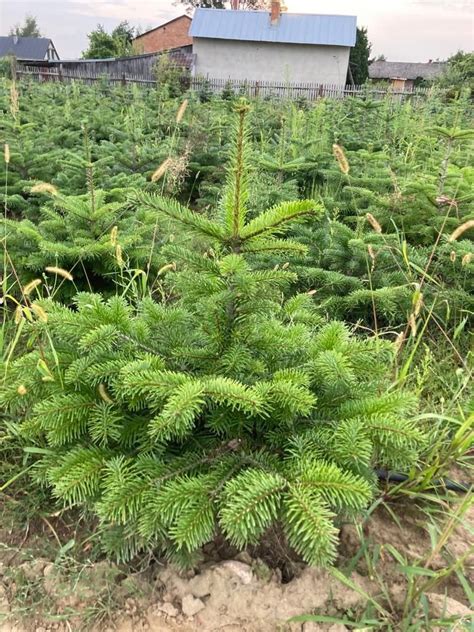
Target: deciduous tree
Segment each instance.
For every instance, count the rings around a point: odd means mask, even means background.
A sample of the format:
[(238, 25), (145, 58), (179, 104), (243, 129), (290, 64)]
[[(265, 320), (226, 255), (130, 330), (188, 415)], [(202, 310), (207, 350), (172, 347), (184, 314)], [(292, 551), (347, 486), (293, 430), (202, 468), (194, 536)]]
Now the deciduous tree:
[(37, 17), (27, 14), (22, 25), (20, 24), (15, 25), (10, 31), (10, 35), (15, 35), (19, 37), (33, 37), (37, 38), (41, 37), (41, 33), (37, 21)]
[(466, 53), (459, 51), (449, 58), (444, 72), (437, 82), (441, 87), (448, 88), (471, 88), (471, 95), (474, 91), (474, 52)]
[(127, 56), (133, 53), (132, 45), (132, 41), (136, 35), (134, 27), (131, 27), (127, 21), (122, 21), (110, 34), (105, 31), (103, 26), (99, 24), (96, 29), (88, 34), (89, 42), (89, 47), (83, 54), (83, 58), (88, 59), (97, 59)]
[[(206, 8), (221, 9), (230, 8), (231, 4), (228, 0), (179, 0), (180, 3), (185, 5), (187, 10), (191, 11), (196, 8)], [(268, 0), (239, 0), (239, 10), (263, 10), (269, 7), (270, 1)]]

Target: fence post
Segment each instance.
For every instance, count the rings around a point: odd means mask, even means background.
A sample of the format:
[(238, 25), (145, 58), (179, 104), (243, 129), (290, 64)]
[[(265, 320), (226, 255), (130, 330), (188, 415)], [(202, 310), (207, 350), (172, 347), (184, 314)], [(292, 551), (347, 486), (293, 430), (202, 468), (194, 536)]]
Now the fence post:
[(17, 80), (17, 60), (15, 56), (12, 56), (11, 59), (11, 72), (12, 80), (15, 81)]
[(126, 82), (126, 77), (125, 73), (122, 73), (121, 84), (124, 86), (126, 86), (127, 80)]

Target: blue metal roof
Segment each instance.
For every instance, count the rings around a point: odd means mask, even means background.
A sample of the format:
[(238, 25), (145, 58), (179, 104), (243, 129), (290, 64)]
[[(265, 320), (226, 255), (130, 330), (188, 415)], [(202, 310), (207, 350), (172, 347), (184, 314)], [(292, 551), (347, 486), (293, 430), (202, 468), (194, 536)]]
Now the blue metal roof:
[(281, 43), (346, 46), (354, 46), (356, 39), (356, 16), (301, 14), (282, 13), (277, 25), (271, 25), (270, 14), (266, 11), (248, 11), (198, 8), (195, 12), (189, 33), (191, 37)]

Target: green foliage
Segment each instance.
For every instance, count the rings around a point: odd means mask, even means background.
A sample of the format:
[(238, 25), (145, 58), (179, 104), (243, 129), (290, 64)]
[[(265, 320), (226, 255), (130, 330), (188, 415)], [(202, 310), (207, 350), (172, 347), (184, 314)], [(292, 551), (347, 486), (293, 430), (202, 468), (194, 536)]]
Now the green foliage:
[(366, 27), (357, 28), (355, 45), (351, 48), (349, 60), (350, 73), (346, 82), (347, 84), (351, 83), (350, 79), (352, 74), (352, 79), (355, 85), (362, 85), (367, 81), (369, 74), (369, 62), (371, 49), (371, 45), (369, 41)]
[(185, 68), (181, 65), (175, 62), (168, 53), (162, 53), (157, 60), (154, 69), (154, 73), (156, 77), (157, 85), (162, 92), (165, 91), (166, 97), (176, 98), (183, 94), (189, 88), (189, 77)]
[[(25, 457), (45, 498), (47, 485), (58, 501), (98, 516), (104, 550), (123, 559), (153, 547), (179, 563), (194, 563), (203, 544), (222, 534), (240, 547), (277, 535), (307, 561), (324, 565), (334, 559), (338, 524), (366, 507), (377, 494), (374, 466), (407, 471), (427, 487), (472, 444), (469, 426), (469, 327), (473, 312), (471, 131), (469, 99), (462, 95), (448, 103), (440, 90), (413, 101), (351, 99), (296, 103), (255, 100), (251, 112), (241, 103), (235, 116), (232, 99), (189, 94), (177, 122), (183, 97), (173, 100), (166, 84), (145, 90), (135, 87), (0, 83), (0, 141), (10, 146), (10, 161), (0, 176), (1, 193), (7, 216), (2, 235), (3, 296), (2, 434), (21, 445), (10, 461), (21, 469)], [(333, 156), (333, 143), (338, 143), (350, 167), (347, 174)], [(422, 397), (423, 417), (416, 417), (417, 398), (401, 388), (405, 383)], [(25, 285), (34, 278), (42, 283), (26, 292)], [(57, 268), (73, 275), (73, 282), (61, 276)]]
[(132, 42), (135, 36), (135, 29), (129, 25), (127, 21), (123, 21), (108, 34), (105, 30), (103, 26), (99, 24), (95, 30), (88, 34), (89, 44), (87, 49), (82, 55), (84, 59), (101, 59), (113, 57), (125, 57), (133, 54)]
[(128, 209), (126, 202), (127, 190), (117, 190), (107, 193), (98, 189), (89, 194), (78, 196), (65, 196), (54, 192), (40, 209), (40, 216), (37, 222), (26, 219), (17, 222), (8, 220), (2, 225), (8, 240), (10, 254), (15, 260), (17, 272), (25, 283), (43, 274), (47, 267), (57, 267), (68, 270), (74, 278), (74, 284), (62, 284), (60, 291), (63, 297), (69, 296), (79, 289), (89, 289), (93, 286), (104, 291), (111, 291), (127, 270), (143, 270), (148, 267), (156, 273), (158, 262), (155, 256), (150, 258), (149, 244), (153, 235), (153, 220), (146, 211)]
[(186, 6), (187, 10), (191, 10), (199, 7), (204, 8), (225, 9), (225, 0), (179, 0)]
[(23, 25), (18, 24), (10, 30), (10, 35), (15, 35), (19, 37), (33, 37), (37, 38), (42, 37), (40, 30), (38, 25), (37, 18), (29, 14), (25, 16)]
[(0, 77), (3, 78), (12, 79), (13, 74), (12, 70), (15, 60), (13, 56), (8, 55), (0, 58)]
[[(186, 6), (187, 10), (191, 10), (200, 7), (204, 8), (223, 9), (228, 8), (229, 3), (225, 0), (180, 0), (180, 2)], [(239, 0), (238, 5), (239, 10), (264, 10), (268, 8), (268, 4), (267, 0)]]
[(474, 90), (474, 52), (466, 53), (459, 51), (447, 60), (447, 67), (437, 82), (440, 86), (451, 89), (458, 93), (467, 90), (472, 94)]
[[(237, 108), (224, 190), (219, 203), (204, 215), (160, 194), (138, 191), (129, 197), (128, 208), (151, 215), (180, 239), (163, 246), (161, 254), (173, 262), (160, 271), (161, 293), (156, 299), (79, 293), (69, 306), (48, 299), (38, 302), (41, 317), (27, 318), (29, 304), (22, 307), (21, 346), (15, 359), (8, 354), (2, 368), (1, 405), (16, 421), (17, 432), (40, 449), (35, 473), (64, 504), (88, 509), (100, 518), (104, 548), (122, 559), (146, 547), (156, 547), (181, 563), (192, 563), (203, 544), (212, 540), (218, 529), (239, 548), (264, 540), (267, 530), (279, 526), (290, 546), (311, 564), (330, 564), (335, 558), (337, 539), (336, 520), (363, 510), (377, 492), (373, 467), (413, 468), (426, 440), (414, 417), (416, 397), (390, 383), (393, 345), (379, 338), (358, 338), (343, 322), (323, 322), (310, 295), (289, 292), (298, 277), (284, 265), (266, 267), (261, 254), (281, 259), (296, 251), (300, 257), (307, 250), (288, 234), (323, 221), (323, 206), (311, 200), (279, 203), (264, 212), (250, 211), (250, 134), (247, 128), (248, 106), (242, 102)], [(107, 208), (106, 194), (91, 188), (84, 198), (55, 198), (40, 229), (66, 230), (76, 220), (74, 234), (63, 233), (69, 248), (91, 218), (99, 223), (119, 208)], [(63, 223), (57, 208), (79, 214)]]
[[(449, 234), (472, 217), (472, 141), (469, 128), (469, 101), (463, 97), (447, 105), (435, 91), (427, 100), (407, 103), (364, 100), (320, 101), (307, 111), (294, 104), (254, 103), (246, 154), (253, 166), (248, 178), (247, 221), (267, 209), (305, 196), (324, 202), (329, 218), (323, 223), (306, 222), (283, 236), (287, 252), (292, 255), (291, 268), (299, 278), (288, 292), (317, 290), (315, 304), (321, 315), (332, 315), (376, 329), (387, 325), (405, 327), (417, 285), (423, 284), (424, 317), (435, 302), (434, 317), (452, 330), (472, 314), (472, 230), (464, 233), (461, 239), (449, 242)], [(6, 190), (10, 251), (24, 284), (48, 265), (74, 266), (73, 276), (78, 289), (100, 288), (110, 292), (116, 281), (127, 287), (127, 270), (157, 271), (175, 260), (160, 250), (167, 240), (183, 241), (180, 233), (163, 238), (162, 218), (157, 226), (155, 210), (131, 209), (126, 201), (129, 190), (137, 188), (152, 196), (172, 193), (176, 198), (175, 214), (185, 205), (206, 221), (218, 203), (224, 177), (223, 165), (233, 124), (229, 101), (215, 98), (206, 106), (190, 95), (185, 118), (177, 125), (175, 118), (180, 103), (169, 100), (170, 89), (165, 84), (156, 91), (105, 87), (106, 93), (99, 100), (97, 87), (44, 85), (27, 91), (19, 83), (20, 116), (12, 117), (10, 86), (4, 83), (2, 95), (2, 141), (9, 143), (11, 156), (7, 185), (0, 174), (2, 199)], [(93, 225), (59, 209), (48, 193), (32, 193), (31, 189), (41, 181), (56, 186), (62, 198), (90, 200), (91, 190), (104, 191), (105, 201), (101, 232), (93, 229)], [(280, 261), (271, 254), (282, 245), (280, 235), (244, 247), (254, 266), (275, 266)], [(351, 170), (343, 175), (331, 152), (334, 140), (342, 144)], [(121, 270), (109, 234), (116, 225), (125, 265)], [(145, 186), (152, 173), (169, 157), (170, 167), (159, 182)], [(161, 292), (161, 277), (137, 275), (155, 291)], [(375, 233), (365, 217), (370, 212), (382, 227), (382, 234)], [(63, 283), (55, 296), (70, 297), (73, 286)], [(50, 222), (52, 210), (61, 216)]]

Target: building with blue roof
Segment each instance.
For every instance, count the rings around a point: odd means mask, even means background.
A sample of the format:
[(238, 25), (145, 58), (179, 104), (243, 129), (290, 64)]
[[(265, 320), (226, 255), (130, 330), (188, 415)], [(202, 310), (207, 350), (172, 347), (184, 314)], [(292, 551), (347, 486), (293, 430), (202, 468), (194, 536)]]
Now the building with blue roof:
[(218, 79), (246, 81), (331, 84), (341, 86), (346, 83), (350, 49), (356, 42), (356, 16), (300, 14), (282, 13), (279, 0), (273, 0), (270, 11), (250, 11), (209, 9), (197, 8), (188, 34), (193, 38), (194, 75)]

